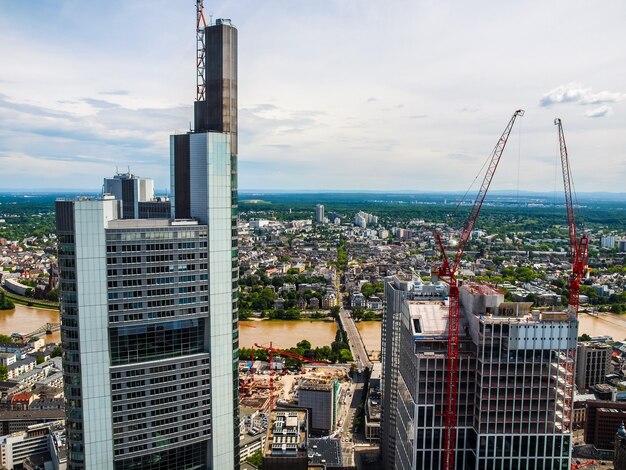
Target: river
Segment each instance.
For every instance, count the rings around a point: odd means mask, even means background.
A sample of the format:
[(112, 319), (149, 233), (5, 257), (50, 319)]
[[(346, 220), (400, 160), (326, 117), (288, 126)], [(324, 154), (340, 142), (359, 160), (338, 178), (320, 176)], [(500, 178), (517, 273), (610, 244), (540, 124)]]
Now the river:
[(380, 360), (381, 344), (381, 335), (382, 321), (363, 321), (355, 323), (360, 334), (366, 349), (369, 359), (373, 361)]
[[(271, 340), (276, 348), (287, 348), (295, 346), (297, 342), (306, 339), (315, 347), (330, 345), (334, 340), (337, 329), (337, 325), (333, 322), (307, 321), (248, 321), (240, 321), (240, 346), (245, 347), (253, 347), (255, 343), (268, 344)], [(46, 323), (56, 323), (60, 321), (58, 311), (24, 306), (17, 303), (14, 311), (0, 311), (0, 333), (8, 335), (15, 332), (25, 334), (37, 329)], [(611, 336), (617, 341), (622, 341), (626, 339), (626, 315), (600, 314), (597, 318), (582, 312), (579, 317), (580, 323), (579, 334), (585, 333), (591, 336)], [(378, 358), (380, 351), (381, 322), (373, 321), (369, 322), (358, 322), (357, 327), (362, 337), (370, 357)], [(50, 335), (46, 335), (46, 342), (60, 342), (60, 332), (56, 331)]]
[(261, 321), (248, 320), (239, 322), (240, 328), (239, 342), (241, 347), (251, 348), (256, 343), (269, 345), (270, 340), (275, 348), (286, 348), (295, 347), (298, 342), (304, 339), (308, 340), (313, 347), (330, 346), (334, 340), (338, 328), (336, 322), (306, 321)]
[(591, 336), (611, 336), (616, 341), (624, 341), (626, 338), (626, 315), (606, 314), (600, 314), (596, 317), (582, 312), (579, 316), (579, 335), (585, 333)]
[[(60, 323), (58, 310), (45, 309), (29, 307), (19, 304), (15, 304), (15, 310), (0, 310), (0, 333), (7, 335), (14, 333), (26, 334), (36, 330), (47, 323)], [(60, 343), (60, 333), (58, 330), (49, 335), (43, 335), (47, 343)]]

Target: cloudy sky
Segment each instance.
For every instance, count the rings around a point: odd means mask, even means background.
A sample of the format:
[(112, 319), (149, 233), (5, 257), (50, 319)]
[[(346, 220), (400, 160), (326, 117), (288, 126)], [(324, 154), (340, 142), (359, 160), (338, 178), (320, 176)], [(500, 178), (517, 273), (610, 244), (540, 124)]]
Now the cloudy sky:
[[(472, 182), (515, 109), (527, 110), (512, 134), (493, 185), (497, 189), (560, 190), (557, 135), (553, 117), (562, 118), (577, 191), (624, 191), (626, 176), (626, 4), (623, 0), (597, 2), (542, 0), (518, 2), (422, 0), (251, 0), (205, 1), (207, 16), (232, 18), (239, 31), (240, 185), (242, 189), (297, 189), (464, 190)], [(0, 189), (30, 188), (97, 189), (104, 177), (129, 166), (134, 173), (154, 178), (159, 189), (169, 186), (169, 134), (188, 129), (195, 92), (195, 9), (193, 0), (0, 1)]]

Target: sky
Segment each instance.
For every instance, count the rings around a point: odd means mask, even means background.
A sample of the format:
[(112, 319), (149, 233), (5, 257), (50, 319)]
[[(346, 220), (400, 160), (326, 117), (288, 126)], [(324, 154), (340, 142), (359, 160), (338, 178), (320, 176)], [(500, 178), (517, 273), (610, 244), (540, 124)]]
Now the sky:
[[(514, 128), (491, 187), (511, 190), (560, 191), (562, 187), (555, 116), (562, 119), (576, 191), (623, 191), (626, 177), (626, 3), (622, 1), (533, 0), (517, 2), (430, 0), (267, 0), (205, 1), (206, 18), (230, 18), (239, 31), (239, 189), (423, 191), (465, 190), (472, 184), (516, 108), (527, 111)], [(40, 0), (32, 2), (0, 1), (0, 189), (96, 189), (118, 169), (154, 179), (157, 189), (169, 187), (169, 134), (189, 130), (195, 96), (195, 2), (191, 0)]]

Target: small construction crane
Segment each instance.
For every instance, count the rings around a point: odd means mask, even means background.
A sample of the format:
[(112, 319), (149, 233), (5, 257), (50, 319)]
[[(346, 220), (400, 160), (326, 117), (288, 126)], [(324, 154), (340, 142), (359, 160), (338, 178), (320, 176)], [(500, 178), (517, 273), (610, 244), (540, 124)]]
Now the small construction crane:
[(274, 408), (274, 356), (275, 354), (279, 355), (293, 358), (305, 362), (320, 365), (328, 365), (327, 363), (314, 360), (286, 351), (273, 348), (273, 344), (271, 341), (269, 346), (266, 346), (255, 343), (255, 347), (269, 351), (270, 377), (270, 395), (269, 408), (270, 410)]
[(486, 195), (515, 121), (518, 116), (524, 116), (524, 111), (520, 109), (515, 111), (492, 152), (489, 164), (480, 189), (463, 228), (457, 248), (455, 258), (450, 261), (447, 256), (444, 245), (439, 232), (435, 231), (435, 238), (442, 255), (442, 264), (433, 271), (435, 275), (450, 286), (449, 299), (448, 344), (444, 407), (444, 437), (443, 442), (444, 450), (443, 469), (450, 470), (455, 469), (458, 387), (459, 353), (459, 291), (456, 271), (479, 214)]
[(582, 236), (578, 239), (577, 229), (574, 206), (572, 195), (573, 185), (567, 149), (561, 119), (555, 118), (554, 123), (558, 128), (560, 153), (565, 193), (565, 200), (567, 212), (570, 248), (570, 252), (572, 263), (572, 272), (570, 278), (569, 289), (569, 310), (571, 315), (577, 317), (580, 301), (580, 285), (587, 271), (589, 239), (584, 233), (584, 228), (581, 223), (581, 228)]

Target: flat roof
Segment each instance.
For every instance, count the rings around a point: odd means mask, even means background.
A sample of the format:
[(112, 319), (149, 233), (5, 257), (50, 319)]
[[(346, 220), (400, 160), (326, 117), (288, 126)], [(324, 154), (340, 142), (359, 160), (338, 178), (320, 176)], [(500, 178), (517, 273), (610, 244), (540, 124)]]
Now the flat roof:
[[(409, 300), (407, 302), (414, 336), (434, 336), (447, 335), (449, 312), (449, 306), (440, 301), (417, 301)], [(464, 323), (462, 316), (459, 322)]]

